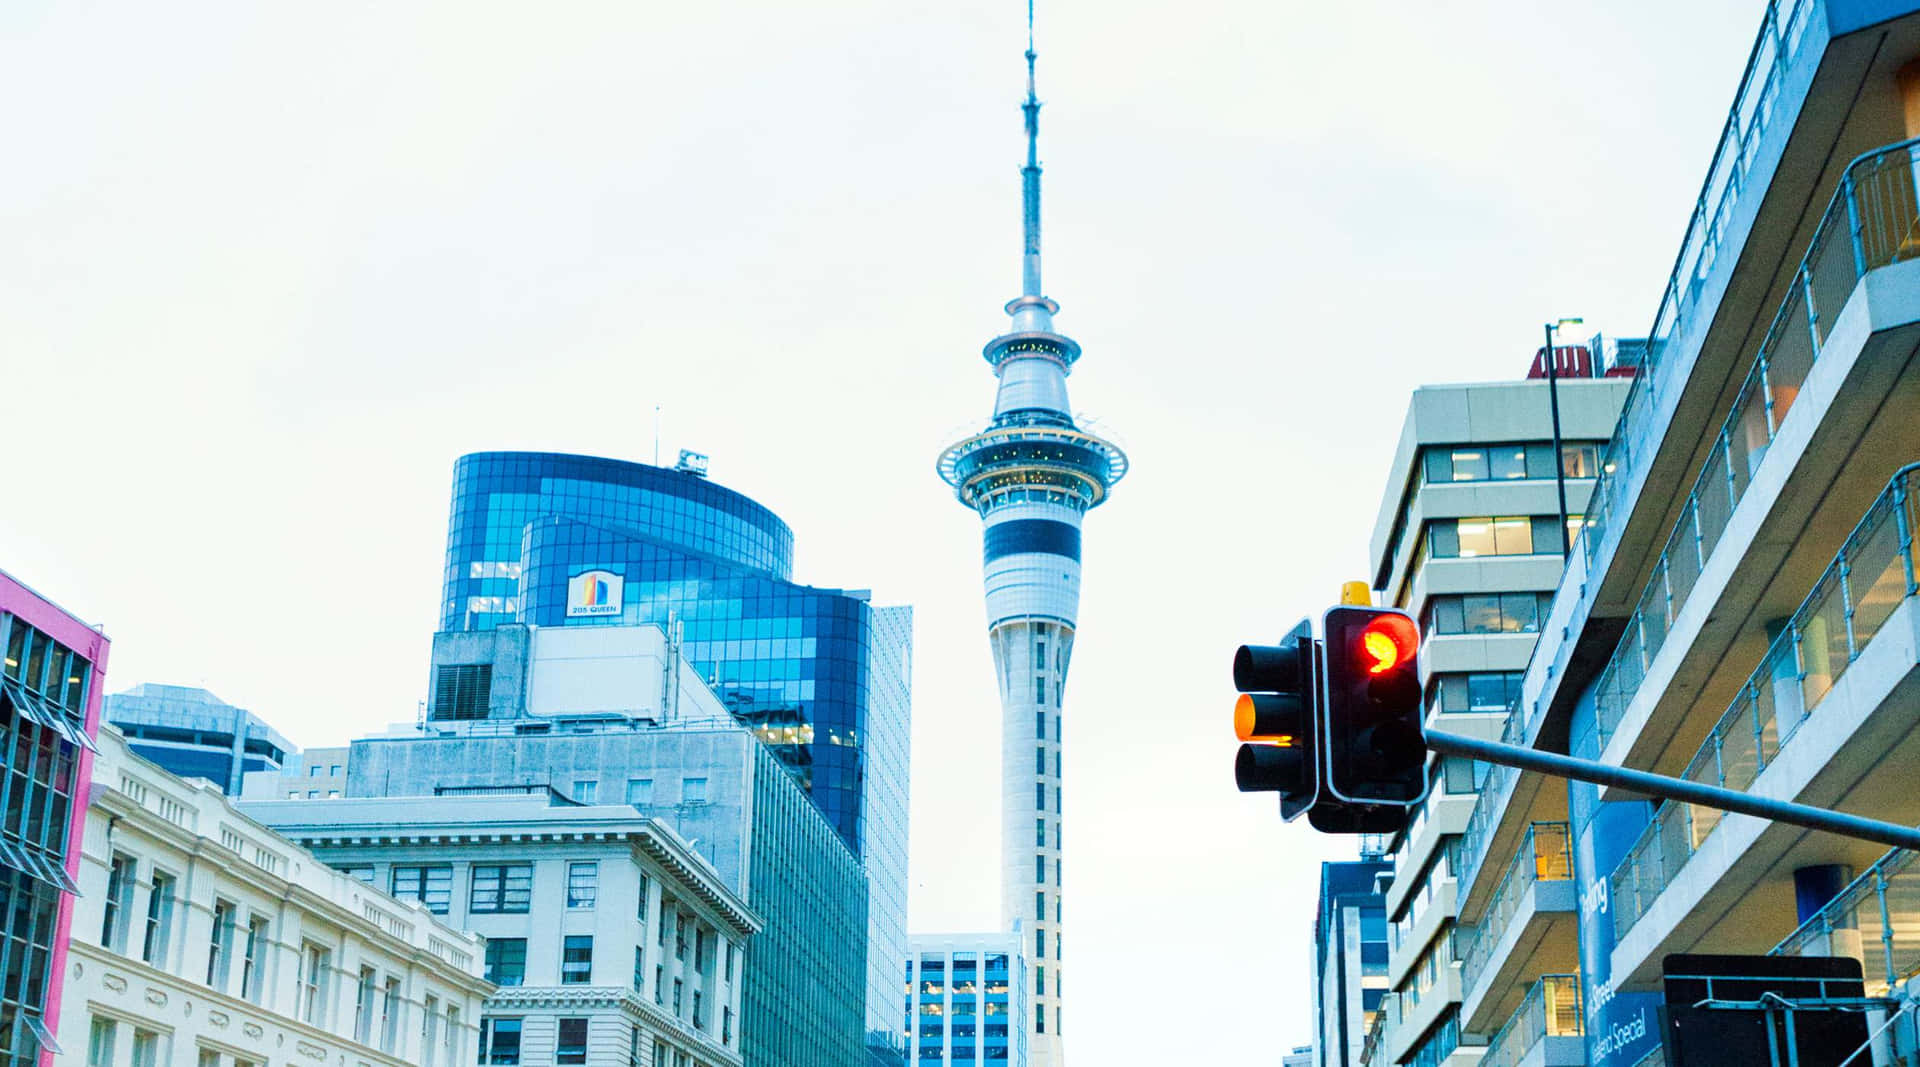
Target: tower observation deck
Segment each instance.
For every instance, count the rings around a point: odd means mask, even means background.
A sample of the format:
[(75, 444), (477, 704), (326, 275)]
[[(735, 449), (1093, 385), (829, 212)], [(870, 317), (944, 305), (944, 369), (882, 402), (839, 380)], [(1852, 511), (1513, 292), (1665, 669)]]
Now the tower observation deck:
[(1002, 707), (1001, 920), (1005, 928), (1020, 919), (1028, 937), (1030, 1054), (1035, 1067), (1061, 1066), (1061, 826), (1064, 812), (1061, 771), (1065, 682), (1076, 630), (1081, 573), (1081, 529), (1084, 512), (1101, 504), (1128, 469), (1127, 457), (1113, 444), (1076, 426), (1068, 405), (1066, 378), (1081, 355), (1080, 345), (1053, 329), (1059, 305), (1042, 293), (1040, 266), (1040, 169), (1037, 152), (1038, 100), (1035, 93), (1032, 6), (1029, 0), (1028, 81), (1024, 104), (1028, 150), (1022, 173), (1024, 246), (1021, 295), (1004, 306), (1012, 328), (986, 345), (983, 354), (999, 380), (993, 417), (987, 428), (945, 449), (938, 462), (939, 475), (984, 522), (983, 560), (988, 628)]

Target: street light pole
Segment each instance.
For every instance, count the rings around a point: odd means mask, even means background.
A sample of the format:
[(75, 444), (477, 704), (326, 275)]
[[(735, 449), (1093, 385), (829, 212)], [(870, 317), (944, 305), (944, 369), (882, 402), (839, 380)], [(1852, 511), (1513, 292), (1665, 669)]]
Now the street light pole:
[[(1548, 322), (1545, 326), (1545, 354), (1551, 414), (1553, 456), (1559, 512), (1559, 527), (1564, 567), (1570, 554), (1569, 518), (1566, 499), (1565, 470), (1557, 386), (1557, 361), (1554, 346), (1555, 332), (1559, 324)], [(1579, 319), (1563, 319), (1560, 323), (1579, 323)]]

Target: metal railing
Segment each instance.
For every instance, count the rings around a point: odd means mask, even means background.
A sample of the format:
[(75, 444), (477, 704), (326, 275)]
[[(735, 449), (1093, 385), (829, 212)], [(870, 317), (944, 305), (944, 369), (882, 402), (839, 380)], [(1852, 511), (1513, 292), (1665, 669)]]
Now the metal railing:
[[(1920, 519), (1920, 463), (1902, 468), (1874, 501), (1797, 610), (1789, 618), (1682, 774), (1687, 780), (1747, 791), (1816, 711), (1820, 702), (1901, 604), (1917, 593), (1914, 532)], [(1655, 810), (1652, 821), (1609, 880), (1615, 936), (1622, 939), (1723, 817), (1720, 810), (1666, 801)]]
[(1471, 927), (1456, 927), (1456, 939), (1465, 947), (1461, 953), (1463, 998), (1476, 988), (1493, 950), (1507, 931), (1513, 917), (1522, 905), (1526, 891), (1541, 881), (1570, 881), (1574, 875), (1568, 823), (1536, 823), (1529, 826), (1479, 922)]
[[(1475, 880), (1493, 829), (1505, 807), (1512, 786), (1520, 772), (1504, 765), (1488, 763), (1485, 768), (1474, 806), (1460, 840), (1456, 867), (1460, 899), (1464, 900)], [(1530, 726), (1518, 701), (1508, 707), (1500, 739), (1503, 743), (1526, 745)]]
[[(1788, 294), (1777, 311), (1672, 530), (1599, 683), (1596, 698), (1601, 748), (1617, 729), (1682, 608), (1819, 357), (1839, 312), (1866, 272), (1915, 256), (1920, 203), (1915, 194), (1915, 165), (1920, 156), (1920, 141), (1907, 141), (1864, 155), (1850, 164), (1821, 221)], [(1586, 532), (1590, 554), (1601, 532), (1590, 524)], [(1605, 521), (1593, 506), (1588, 509), (1596, 524)]]
[(1920, 926), (1913, 921), (1920, 912), (1920, 868), (1914, 867), (1915, 852), (1895, 849), (1883, 857), (1768, 953), (1783, 956), (1852, 956), (1862, 961), (1868, 996), (1892, 996), (1903, 981), (1920, 973)]
[(1584, 1024), (1580, 974), (1557, 974), (1542, 976), (1528, 991), (1520, 1006), (1492, 1039), (1479, 1067), (1517, 1067), (1538, 1044), (1547, 1037), (1584, 1037)]
[(1639, 457), (1634, 446), (1647, 438), (1659, 388), (1658, 378), (1669, 346), (1690, 332), (1703, 305), (1702, 292), (1730, 234), (1733, 215), (1749, 186), (1760, 143), (1771, 126), (1779, 93), (1787, 68), (1799, 55), (1807, 27), (1826, 4), (1820, 0), (1770, 1), (1714, 156), (1696, 203), (1649, 336), (1647, 350), (1602, 457), (1601, 475), (1588, 508), (1587, 550), (1590, 560), (1604, 530), (1604, 517), (1618, 501), (1613, 498)]

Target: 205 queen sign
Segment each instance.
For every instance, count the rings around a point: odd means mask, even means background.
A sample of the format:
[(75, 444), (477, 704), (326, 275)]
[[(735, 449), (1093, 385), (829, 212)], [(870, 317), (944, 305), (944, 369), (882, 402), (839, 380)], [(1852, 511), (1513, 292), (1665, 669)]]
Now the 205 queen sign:
[(568, 583), (567, 618), (618, 615), (623, 608), (624, 577), (606, 570), (591, 570), (572, 577)]

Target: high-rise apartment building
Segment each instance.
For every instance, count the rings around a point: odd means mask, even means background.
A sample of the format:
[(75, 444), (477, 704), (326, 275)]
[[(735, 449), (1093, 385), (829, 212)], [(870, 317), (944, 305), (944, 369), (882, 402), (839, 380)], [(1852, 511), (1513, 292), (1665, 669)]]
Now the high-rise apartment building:
[(484, 977), (495, 986), (477, 1026), (478, 1064), (642, 1064), (669, 1067), (740, 1067), (742, 994), (751, 938), (762, 923), (715, 870), (665, 824), (618, 803), (575, 805), (544, 791), (538, 794), (344, 799), (324, 806), (285, 800), (246, 803), (248, 813), (311, 850), (326, 863), (484, 938)]
[[(1422, 387), (1412, 394), (1370, 544), (1371, 578), (1378, 602), (1403, 608), (1420, 620), (1424, 652), (1421, 663), (1430, 726), (1489, 739), (1498, 738), (1564, 566), (1558, 502), (1563, 485), (1574, 532), (1598, 471), (1598, 454), (1616, 421), (1641, 345), (1597, 340), (1555, 351), (1562, 442), (1556, 459), (1549, 381), (1540, 379)], [(1376, 1017), (1366, 1056), (1369, 1067), (1407, 1063), (1433, 1067), (1463, 1067), (1480, 1059), (1487, 1035), (1461, 1032), (1460, 970), (1454, 933), (1455, 857), (1477, 794), (1474, 761), (1438, 756), (1431, 766), (1429, 796), (1409, 826), (1390, 842), (1394, 876), (1383, 901), (1388, 925), (1387, 994)], [(1566, 827), (1543, 824), (1534, 830), (1544, 874), (1572, 891)]]
[(1384, 885), (1391, 876), (1392, 866), (1379, 857), (1377, 837), (1362, 837), (1362, 858), (1357, 861), (1322, 863), (1315, 920), (1312, 965), (1312, 1005), (1315, 1028), (1315, 1067), (1359, 1067), (1372, 1023), (1387, 992), (1388, 949)]
[[(120, 730), (133, 751), (184, 778), (200, 778), (214, 783), (229, 795), (239, 795), (246, 773), (280, 770), (292, 754), (292, 745), (266, 722), (245, 709), (230, 705), (204, 688), (145, 683), (105, 697), (103, 718)], [(326, 783), (314, 783), (323, 790)]]
[(988, 628), (1002, 706), (1001, 921), (1023, 920), (1031, 935), (1033, 1061), (1042, 1067), (1059, 1067), (1060, 1056), (1063, 888), (1061, 751), (1065, 683), (1077, 627), (1082, 515), (1102, 503), (1127, 470), (1127, 458), (1117, 446), (1077, 426), (1067, 400), (1066, 377), (1082, 353), (1078, 344), (1053, 329), (1058, 303), (1045, 296), (1041, 280), (1038, 120), (1030, 10), (1025, 115), (1028, 154), (1022, 171), (1024, 236), (1021, 295), (1006, 305), (1012, 329), (987, 343), (983, 355), (999, 380), (992, 422), (986, 429), (944, 450), (937, 468), (962, 503), (979, 514), (985, 527), (983, 553)]
[[(462, 456), (455, 469), (441, 617), (444, 633), (483, 633), (505, 625), (526, 624), (548, 629), (648, 624), (670, 631), (682, 655), (786, 767), (868, 869), (872, 936), (868, 1030), (891, 1036), (896, 960), (905, 953), (909, 691), (904, 681), (912, 642), (910, 610), (873, 607), (864, 591), (817, 588), (792, 582), (793, 532), (766, 507), (708, 480), (700, 472), (576, 455), (494, 452)], [(436, 722), (486, 716), (491, 667), (438, 665), (432, 677), (428, 717)]]
[(398, 898), (339, 871), (239, 811), (215, 784), (184, 780), (142, 757), (112, 727), (101, 731), (98, 781), (86, 806), (80, 895), (75, 906), (68, 1003), (60, 1022), (61, 1062), (92, 1067), (260, 1067), (292, 1062), (348, 1063), (370, 1067), (464, 1067), (472, 1062), (484, 1001), (493, 988), (482, 976), (483, 942), (447, 924), (432, 906)]
[(67, 967), (69, 932), (80, 865), (79, 847), (109, 645), (106, 636), (1, 571), (0, 576), (0, 741), (0, 917), (0, 1067), (48, 1067), (52, 1062)]
[(1022, 930), (1017, 919), (1013, 931), (1002, 933), (913, 935), (905, 965), (904, 1033), (915, 1062), (969, 1065), (1004, 1062), (1010, 1067), (1025, 1067), (1030, 1062), (1025, 1012), (1028, 999)]
[[(1508, 741), (1914, 825), (1920, 821), (1912, 690), (1920, 672), (1920, 598), (1915, 595), (1915, 460), (1920, 458), (1920, 277), (1915, 142), (1920, 120), (1920, 5), (1908, 0), (1782, 0), (1768, 5), (1652, 324), (1642, 365), (1601, 458), (1586, 517), (1502, 731)], [(1517, 1063), (1538, 1048), (1564, 983), (1543, 975), (1577, 973), (1587, 1061), (1599, 1067), (1662, 1063), (1667, 1055), (1658, 1011), (1664, 959), (1678, 953), (1831, 954), (1860, 959), (1873, 994), (1903, 981), (1920, 957), (1907, 857), (1869, 844), (1689, 805), (1647, 801), (1529, 773), (1490, 768), (1462, 834), (1456, 863), (1463, 1030), (1494, 1036), (1487, 1058)], [(1543, 826), (1563, 827), (1574, 877), (1554, 883), (1542, 875)]]

